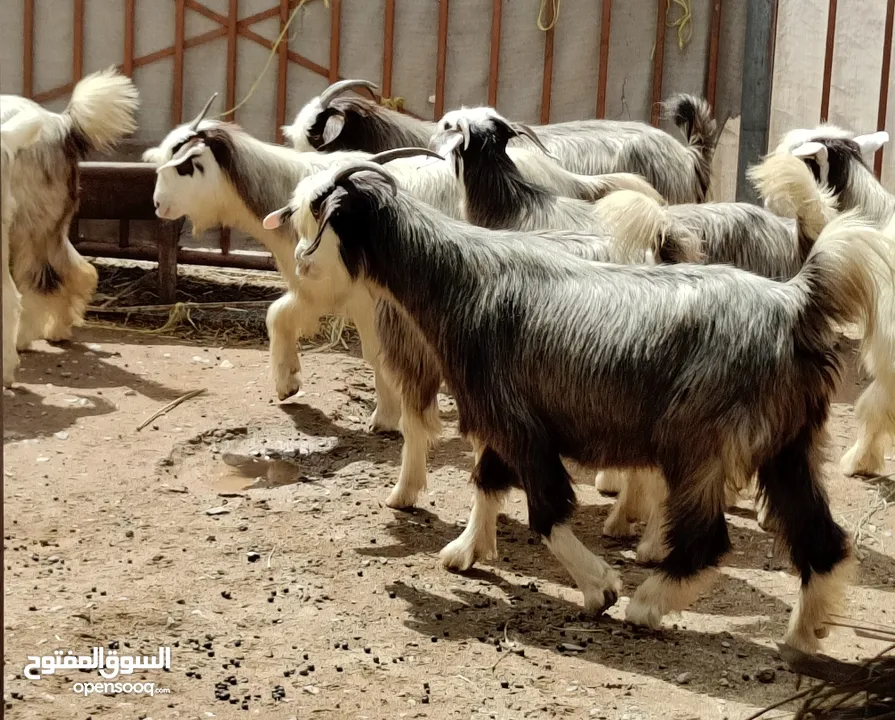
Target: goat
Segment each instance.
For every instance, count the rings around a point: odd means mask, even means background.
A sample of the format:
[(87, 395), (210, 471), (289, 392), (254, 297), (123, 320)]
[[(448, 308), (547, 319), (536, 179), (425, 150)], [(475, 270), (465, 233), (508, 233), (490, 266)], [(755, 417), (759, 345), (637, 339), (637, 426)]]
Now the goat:
[(895, 214), (895, 195), (886, 191), (863, 158), (873, 156), (889, 139), (889, 134), (883, 131), (857, 136), (850, 132), (829, 124), (823, 124), (814, 129), (799, 129), (788, 132), (781, 140), (774, 154), (791, 154), (802, 159), (809, 166), (818, 184), (830, 188), (840, 210), (858, 209), (876, 227), (883, 229)]
[(111, 68), (87, 76), (75, 85), (70, 102), (62, 113), (54, 113), (21, 96), (0, 95), (0, 122), (6, 123), (24, 111), (42, 117), (42, 131), (38, 141), (18, 153), (10, 190), (17, 208), (7, 229), (12, 275), (22, 298), (22, 308), (17, 337), (17, 347), (24, 350), (33, 340), (44, 338), (55, 342), (71, 338), (73, 327), (83, 324), (84, 313), (97, 285), (97, 270), (75, 250), (68, 237), (70, 222), (77, 208), (79, 193), (79, 162), (90, 150), (107, 151), (136, 128), (134, 117), (139, 98), (137, 89), (129, 79)]
[[(858, 439), (841, 460), (840, 467), (845, 475), (873, 475), (883, 471), (887, 439), (895, 435), (895, 280), (886, 272), (877, 272), (878, 302), (875, 328), (861, 341), (860, 352), (865, 369), (873, 379), (855, 403), (855, 414), (858, 427)], [(837, 194), (835, 188), (818, 186), (814, 169), (810, 164), (785, 154), (769, 157), (765, 164), (774, 164), (763, 172), (761, 194), (772, 205), (788, 216), (796, 214), (799, 208), (814, 208), (816, 225), (827, 221), (837, 214), (829, 209)], [(895, 257), (895, 214), (883, 232), (888, 242), (884, 249), (891, 262)], [(835, 146), (827, 153), (827, 145), (824, 151), (817, 151), (820, 156), (834, 157), (842, 151)], [(849, 151), (853, 164), (860, 166), (861, 162)], [(864, 216), (872, 221), (875, 215), (864, 212)], [(833, 160), (829, 168), (835, 167), (840, 160)], [(858, 210), (864, 210), (866, 206), (861, 204)]]
[(35, 143), (39, 138), (42, 131), (43, 119), (40, 115), (26, 111), (19, 113), (0, 125), (0, 220), (2, 232), (2, 262), (3, 282), (2, 286), (3, 322), (3, 387), (11, 387), (19, 361), (16, 345), (16, 340), (21, 310), (21, 297), (10, 271), (9, 242), (8, 232), (15, 209), (15, 198), (12, 191), (12, 166), (19, 151)]
[[(334, 287), (329, 278), (313, 274), (308, 267), (296, 268), (293, 237), (288, 232), (264, 229), (262, 222), (268, 208), (285, 203), (299, 180), (323, 169), (366, 157), (367, 153), (303, 153), (257, 140), (233, 124), (202, 120), (208, 106), (193, 122), (173, 129), (158, 146), (144, 152), (144, 161), (156, 164), (158, 174), (154, 194), (157, 216), (168, 220), (189, 216), (195, 234), (217, 225), (236, 227), (259, 240), (272, 253), (289, 291), (270, 306), (266, 319), (270, 339), (271, 369), (278, 397), (283, 401), (301, 388), (298, 340), (314, 333), (322, 316), (333, 313), (352, 319), (358, 331), (364, 358), (373, 366), (377, 404), (370, 421), (372, 430), (385, 433), (397, 429), (400, 403), (397, 394), (381, 374), (379, 342), (374, 327), (375, 304), (366, 289), (359, 287), (341, 289)], [(405, 186), (423, 200), (458, 216), (459, 196), (448, 170), (440, 166), (422, 167), (411, 157), (394, 162)]]
[[(736, 203), (712, 203), (661, 208), (672, 218), (666, 222), (676, 223), (697, 237), (706, 263), (726, 263), (772, 279), (788, 280), (798, 273), (824, 227), (838, 214), (831, 193), (820, 193), (804, 163), (790, 156), (772, 155), (748, 171), (761, 196), (795, 219), (787, 221), (755, 206)], [(596, 487), (604, 492), (615, 490), (619, 496), (604, 525), (603, 534), (612, 537), (626, 537), (633, 534), (632, 520), (642, 519), (648, 521), (636, 554), (639, 563), (660, 562), (666, 551), (661, 541), (662, 509), (665, 493), (665, 484), (655, 471), (641, 469), (600, 471), (597, 476)], [(772, 530), (767, 517), (767, 508), (760, 493), (755, 497), (760, 527)], [(732, 484), (727, 487), (727, 504), (734, 504), (743, 486)], [(885, 330), (878, 327), (875, 336), (884, 337)]]
[(529, 523), (574, 578), (590, 611), (601, 611), (613, 603), (622, 587), (618, 574), (576, 539), (569, 523), (576, 500), (560, 454), (590, 466), (660, 466), (671, 487), (665, 541), (671, 549), (657, 571), (638, 588), (626, 611), (628, 621), (658, 627), (664, 615), (689, 605), (703, 589), (730, 544), (722, 508), (726, 477), (748, 477), (755, 471), (803, 581), (785, 640), (801, 650), (813, 651), (843, 593), (851, 551), (846, 533), (832, 518), (819, 474), (825, 423), (841, 364), (834, 348), (833, 322), (873, 319), (875, 285), (867, 268), (880, 234), (845, 215), (828, 224), (799, 274), (784, 284), (726, 266), (685, 265), (637, 267), (596, 263), (557, 252), (547, 241), (510, 242), (505, 235), (482, 242), (480, 231), (457, 224), (446, 230), (429, 209), (402, 193), (389, 172), (374, 163), (355, 163), (297, 187), (290, 208), (300, 256), (367, 285), (398, 306), (434, 350), (459, 408), (460, 430), (484, 446), (472, 475), (477, 487), (470, 520), (462, 535), (442, 551), (443, 564), (460, 570), (495, 550), (497, 512), (509, 487), (518, 483), (528, 495)]
[[(436, 357), (420, 334), (414, 331), (407, 319), (390, 303), (380, 300), (377, 308), (376, 327), (381, 345), (383, 366), (401, 393), (401, 428), (404, 439), (401, 468), (398, 481), (386, 501), (387, 506), (398, 509), (412, 507), (426, 486), (427, 447), (436, 439), (440, 429), (437, 406), (437, 393), (442, 381), (442, 375)], [(613, 212), (612, 208), (628, 193), (643, 197), (634, 191), (619, 191), (604, 198), (599, 204), (613, 223), (606, 223), (597, 234), (544, 230), (528, 233), (488, 233), (514, 242), (532, 237), (551, 242), (556, 250), (595, 260), (650, 264), (663, 259), (667, 255), (676, 256), (684, 254), (682, 249), (675, 249), (675, 238), (650, 236), (635, 231), (638, 225), (637, 213), (627, 212), (631, 203), (624, 201), (625, 214)], [(279, 228), (292, 213), (288, 206), (267, 216), (263, 225), (269, 229)], [(347, 287), (352, 281), (342, 274), (334, 273), (329, 277), (334, 286)], [(371, 162), (383, 162), (399, 151), (388, 151), (369, 158)], [(446, 228), (466, 226), (440, 215), (435, 221), (444, 224)], [(315, 182), (314, 178), (303, 182)]]
[[(682, 94), (670, 99), (665, 105), (666, 111), (688, 139), (685, 146), (665, 132), (644, 123), (601, 120), (574, 121), (533, 127), (533, 134), (546, 146), (561, 166), (574, 173), (590, 175), (624, 172), (640, 174), (669, 202), (700, 202), (706, 199), (710, 183), (711, 163), (717, 139), (716, 125), (709, 106), (704, 100)], [(343, 95), (349, 90), (360, 87), (374, 92), (378, 86), (366, 80), (343, 80), (332, 85), (301, 108), (292, 126), (283, 128), (297, 149), (307, 151), (362, 150), (373, 153), (399, 147), (426, 146), (434, 133), (451, 121), (451, 112), (436, 123), (414, 118), (381, 106), (365, 98)]]

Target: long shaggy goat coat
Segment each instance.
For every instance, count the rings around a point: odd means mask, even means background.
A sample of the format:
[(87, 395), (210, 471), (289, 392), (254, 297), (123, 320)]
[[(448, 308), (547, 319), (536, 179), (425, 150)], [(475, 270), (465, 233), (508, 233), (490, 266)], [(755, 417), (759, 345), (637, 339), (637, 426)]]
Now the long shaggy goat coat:
[[(799, 274), (788, 283), (779, 283), (723, 266), (626, 267), (583, 261), (538, 242), (480, 241), (475, 232), (458, 224), (447, 230), (426, 208), (399, 192), (394, 197), (380, 178), (363, 173), (316, 192), (295, 219), (303, 235), (314, 238), (321, 224), (323, 240), (351, 277), (364, 280), (402, 308), (437, 354), (445, 377), (457, 400), (461, 431), (482, 440), (493, 450), (488, 460), (515, 473), (481, 489), (480, 508), (517, 480), (528, 496), (529, 521), (582, 586), (588, 575), (579, 571), (588, 553), (567, 527), (575, 502), (571, 481), (560, 460), (562, 455), (592, 466), (659, 466), (671, 488), (666, 533), (669, 554), (629, 604), (628, 619), (656, 625), (665, 613), (693, 602), (704, 570), (717, 563), (730, 546), (722, 504), (726, 479), (757, 473), (802, 579), (802, 592), (786, 638), (795, 645), (813, 649), (836, 602), (849, 547), (844, 531), (833, 521), (819, 476), (823, 430), (839, 371), (833, 323), (873, 316), (873, 283), (864, 265), (876, 236), (844, 218), (831, 224)], [(600, 569), (602, 582), (584, 589), (588, 607), (603, 607), (619, 587)]]

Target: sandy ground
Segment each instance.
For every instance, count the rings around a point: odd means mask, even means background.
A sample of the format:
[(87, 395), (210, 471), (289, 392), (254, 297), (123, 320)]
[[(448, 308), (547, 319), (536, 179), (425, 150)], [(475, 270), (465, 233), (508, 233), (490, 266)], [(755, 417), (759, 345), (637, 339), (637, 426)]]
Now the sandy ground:
[[(471, 449), (456, 433), (456, 412), (448, 397), (441, 400), (446, 432), (434, 454), (424, 506), (410, 514), (392, 511), (382, 504), (397, 474), (400, 438), (370, 436), (364, 428), (373, 403), (372, 372), (354, 353), (305, 354), (305, 392), (285, 404), (274, 403), (264, 348), (212, 349), (141, 333), (85, 329), (68, 349), (39, 344), (23, 358), (21, 381), (5, 401), (6, 718), (104, 718), (603, 718), (616, 720), (742, 718), (794, 692), (796, 680), (775, 654), (797, 591), (797, 580), (757, 524), (749, 502), (729, 516), (735, 548), (715, 589), (657, 634), (636, 630), (620, 621), (630, 593), (649, 571), (633, 563), (634, 542), (608, 541), (599, 532), (612, 500), (582, 485), (576, 529), (584, 542), (622, 570), (626, 596), (600, 620), (581, 615), (581, 598), (561, 568), (527, 529), (524, 499), (514, 494), (499, 527), (500, 561), (461, 576), (441, 569), (436, 552), (460, 533), (468, 512)], [(895, 624), (895, 510), (880, 501), (894, 484), (843, 478), (832, 462), (825, 467), (837, 519), (860, 534), (862, 562), (846, 610), (855, 619)], [(172, 646), (171, 672), (137, 672), (128, 680), (154, 682), (169, 694), (77, 696), (72, 684), (97, 680), (94, 674), (71, 673), (29, 682), (22, 674), (29, 655), (50, 655), (55, 648), (87, 655), (97, 645), (137, 655)], [(850, 377), (834, 412), (831, 456), (837, 460), (855, 431), (851, 404), (861, 387)], [(845, 660), (881, 652), (882, 644), (838, 630), (825, 642), (824, 651)], [(208, 389), (137, 432), (138, 423), (173, 399), (199, 387)]]

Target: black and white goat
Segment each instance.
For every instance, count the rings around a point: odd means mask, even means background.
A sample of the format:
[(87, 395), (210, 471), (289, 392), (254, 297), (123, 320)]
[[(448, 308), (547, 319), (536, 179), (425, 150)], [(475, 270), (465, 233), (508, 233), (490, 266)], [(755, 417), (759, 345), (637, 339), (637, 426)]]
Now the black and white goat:
[(895, 215), (895, 196), (884, 188), (874, 174), (865, 159), (873, 156), (889, 139), (888, 133), (883, 131), (857, 136), (851, 132), (829, 124), (825, 124), (813, 129), (795, 129), (783, 136), (774, 154), (788, 153), (801, 158), (809, 167), (818, 183), (829, 188), (839, 209), (843, 211), (856, 209), (876, 227), (883, 228)]
[[(876, 325), (861, 341), (860, 354), (865, 367), (872, 380), (855, 404), (855, 414), (858, 427), (858, 440), (842, 457), (841, 468), (846, 475), (873, 475), (883, 471), (886, 446), (889, 440), (895, 437), (895, 278), (878, 263), (879, 271), (876, 278), (878, 287)], [(837, 197), (834, 187), (818, 186), (812, 165), (784, 153), (771, 156), (752, 173), (761, 173), (759, 187), (761, 194), (769, 204), (788, 216), (795, 216), (804, 208), (813, 209), (814, 218), (809, 221), (819, 225), (836, 215), (829, 210)], [(883, 232), (887, 242), (885, 249), (890, 263), (895, 263), (895, 214)], [(834, 157), (841, 150), (819, 151), (822, 156)], [(873, 220), (872, 213), (863, 212), (866, 206), (860, 204), (859, 208), (866, 219)], [(863, 165), (851, 151), (852, 163)], [(829, 167), (834, 168), (839, 161), (834, 160)]]
[(74, 248), (68, 237), (70, 223), (77, 208), (79, 193), (79, 162), (92, 150), (107, 151), (136, 128), (134, 116), (138, 105), (138, 92), (131, 80), (111, 68), (87, 76), (75, 85), (69, 104), (62, 113), (54, 113), (21, 96), (0, 95), (0, 122), (6, 124), (22, 113), (35, 114), (42, 118), (40, 139), (19, 152), (11, 173), (10, 192), (16, 207), (7, 229), (12, 276), (22, 298), (17, 337), (17, 348), (24, 349), (35, 339), (64, 340), (71, 338), (73, 327), (82, 324), (85, 311), (97, 285), (97, 271)]
[(0, 231), (2, 231), (2, 266), (3, 278), (2, 282), (3, 328), (3, 385), (8, 388), (13, 382), (19, 362), (16, 343), (21, 307), (21, 297), (10, 271), (9, 240), (8, 232), (15, 210), (15, 198), (12, 191), (12, 166), (19, 151), (35, 143), (39, 138), (42, 131), (43, 119), (39, 114), (25, 111), (19, 113), (0, 125)]
[[(581, 120), (533, 127), (533, 133), (563, 168), (582, 175), (598, 175), (623, 172), (640, 175), (671, 203), (700, 202), (706, 199), (710, 182), (712, 159), (716, 143), (716, 125), (707, 101), (688, 95), (678, 95), (666, 102), (666, 110), (688, 139), (685, 146), (667, 133), (644, 123), (603, 120)], [(379, 105), (372, 100), (344, 93), (359, 86), (375, 92), (377, 85), (364, 80), (345, 80), (334, 84), (303, 107), (290, 127), (284, 129), (297, 149), (308, 151), (361, 150), (374, 153), (399, 147), (426, 146), (434, 133), (452, 122), (452, 112), (436, 123), (417, 119)], [(520, 137), (513, 145), (525, 143)]]
[(798, 276), (783, 284), (726, 266), (632, 267), (595, 263), (557, 252), (548, 241), (509, 242), (505, 237), (482, 242), (477, 231), (459, 225), (446, 230), (424, 206), (397, 189), (395, 180), (381, 165), (358, 163), (301, 184), (290, 207), (302, 257), (367, 285), (400, 308), (433, 349), (459, 407), (460, 429), (484, 446), (473, 474), (477, 487), (470, 520), (462, 535), (442, 551), (444, 564), (461, 570), (496, 548), (496, 518), (508, 488), (519, 484), (528, 496), (529, 522), (583, 590), (587, 609), (601, 611), (614, 602), (622, 587), (618, 574), (577, 540), (569, 524), (576, 498), (560, 455), (594, 466), (661, 466), (671, 487), (665, 538), (670, 550), (657, 571), (638, 588), (625, 613), (630, 621), (658, 627), (663, 616), (694, 601), (730, 545), (723, 513), (724, 488), (730, 478), (749, 477), (755, 470), (801, 577), (801, 592), (785, 640), (811, 652), (842, 595), (850, 553), (849, 539), (832, 518), (819, 475), (825, 424), (839, 369), (833, 324), (873, 318), (875, 285), (867, 269), (880, 235), (846, 216), (829, 223)]

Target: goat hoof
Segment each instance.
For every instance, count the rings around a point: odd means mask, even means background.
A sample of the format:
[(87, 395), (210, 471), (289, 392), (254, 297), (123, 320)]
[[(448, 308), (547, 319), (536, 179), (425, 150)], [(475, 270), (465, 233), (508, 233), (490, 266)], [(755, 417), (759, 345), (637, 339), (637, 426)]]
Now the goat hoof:
[(439, 554), (442, 564), (446, 569), (457, 572), (463, 572), (469, 570), (479, 559), (483, 560), (496, 557), (496, 548), (482, 548), (477, 552), (475, 544), (462, 535), (444, 547)]
[(635, 558), (637, 563), (646, 566), (656, 565), (662, 562), (665, 558), (666, 554), (663, 547), (652, 544), (641, 542), (636, 549), (636, 554)]
[(662, 615), (657, 608), (637, 600), (636, 595), (630, 602), (627, 608), (625, 616), (626, 621), (638, 626), (647, 627), (656, 630), (661, 629), (662, 621)]
[(843, 474), (850, 477), (857, 476), (872, 476), (881, 472), (883, 468), (882, 462), (877, 462), (874, 458), (862, 457), (858, 457), (858, 449), (856, 445), (848, 451), (843, 457), (840, 463), (840, 468)]
[(385, 501), (386, 506), (392, 509), (399, 510), (407, 510), (413, 508), (416, 502), (418, 493), (414, 492), (409, 492), (401, 487), (396, 486)]
[(294, 373), (289, 376), (287, 380), (283, 382), (277, 382), (277, 394), (280, 401), (283, 401), (295, 395), (301, 388), (301, 381), (297, 373)]
[(636, 535), (635, 526), (631, 523), (620, 514), (617, 516), (612, 516), (608, 517), (604, 524), (602, 532), (603, 536), (617, 538), (628, 538)]
[(369, 423), (369, 431), (375, 434), (391, 434), (400, 433), (399, 424), (400, 416), (394, 418), (386, 417), (387, 414), (382, 412), (378, 406), (371, 415)]

